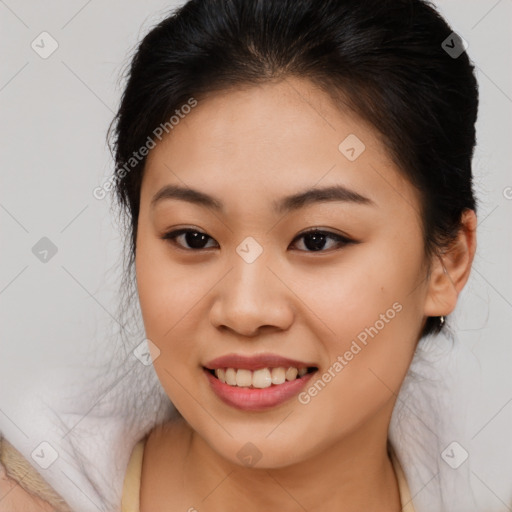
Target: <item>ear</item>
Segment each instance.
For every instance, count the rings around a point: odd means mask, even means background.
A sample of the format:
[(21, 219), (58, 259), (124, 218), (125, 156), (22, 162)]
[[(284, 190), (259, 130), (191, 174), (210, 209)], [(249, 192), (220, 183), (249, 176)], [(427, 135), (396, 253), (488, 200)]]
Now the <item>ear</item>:
[(434, 257), (423, 313), (427, 316), (446, 316), (454, 310), (457, 302), (458, 296), (464, 287), (469, 277), (472, 264), (476, 249), (476, 235), (477, 219), (474, 210), (467, 209), (463, 212), (461, 220), (462, 226), (454, 243), (441, 255)]

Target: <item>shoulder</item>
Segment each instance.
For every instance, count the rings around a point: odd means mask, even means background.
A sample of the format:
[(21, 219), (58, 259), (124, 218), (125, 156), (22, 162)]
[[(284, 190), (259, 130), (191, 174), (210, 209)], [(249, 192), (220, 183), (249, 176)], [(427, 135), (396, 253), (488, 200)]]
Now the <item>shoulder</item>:
[(4, 466), (0, 462), (0, 512), (53, 512), (54, 508), (48, 503), (28, 492), (17, 482), (13, 479), (7, 476)]
[(17, 450), (0, 435), (0, 512), (56, 512), (69, 512), (69, 508), (62, 499), (43, 479), (18, 450)]

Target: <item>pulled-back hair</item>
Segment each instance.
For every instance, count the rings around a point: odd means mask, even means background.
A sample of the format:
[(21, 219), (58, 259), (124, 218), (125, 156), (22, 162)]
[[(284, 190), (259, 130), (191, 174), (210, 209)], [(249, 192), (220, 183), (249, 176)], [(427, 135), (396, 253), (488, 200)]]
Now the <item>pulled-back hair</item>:
[[(350, 108), (374, 127), (399, 170), (419, 192), (425, 255), (428, 261), (448, 247), (460, 230), (462, 213), (466, 209), (477, 210), (472, 181), (472, 163), (478, 102), (478, 88), (470, 60), (464, 51), (459, 55), (446, 51), (445, 40), (452, 47), (461, 43), (447, 23), (426, 0), (190, 0), (150, 31), (139, 45), (132, 60), (120, 108), (112, 124), (113, 134), (112, 148), (115, 156), (115, 195), (128, 220), (126, 237), (128, 256), (125, 260), (127, 272), (133, 272), (142, 179), (146, 157), (127, 168), (127, 164), (137, 150), (145, 145), (157, 127), (167, 122), (171, 116), (193, 97), (198, 101), (218, 91), (275, 81), (294, 76), (309, 80), (327, 93), (343, 109)], [(439, 317), (429, 317), (421, 336), (441, 330)]]

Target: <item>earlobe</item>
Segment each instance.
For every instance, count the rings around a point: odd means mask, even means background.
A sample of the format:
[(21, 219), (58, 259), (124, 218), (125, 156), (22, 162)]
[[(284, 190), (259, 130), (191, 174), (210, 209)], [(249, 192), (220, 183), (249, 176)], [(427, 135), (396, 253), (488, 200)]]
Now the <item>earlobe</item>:
[(442, 255), (438, 255), (432, 265), (431, 274), (429, 282), (424, 314), (428, 316), (446, 316), (454, 310), (457, 302), (458, 296), (464, 287), (469, 277), (476, 249), (476, 235), (477, 219), (474, 210), (467, 209), (462, 213), (461, 227), (455, 240)]

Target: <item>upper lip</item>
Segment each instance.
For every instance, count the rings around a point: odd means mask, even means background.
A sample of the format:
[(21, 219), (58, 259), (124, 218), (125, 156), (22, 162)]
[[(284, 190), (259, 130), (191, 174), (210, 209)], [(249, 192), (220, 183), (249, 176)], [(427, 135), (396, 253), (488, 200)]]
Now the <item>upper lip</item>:
[(262, 354), (251, 356), (246, 356), (238, 354), (229, 354), (214, 359), (205, 364), (205, 368), (212, 370), (220, 368), (228, 368), (254, 370), (263, 368), (294, 367), (298, 369), (316, 366), (313, 364), (284, 357), (274, 354)]

